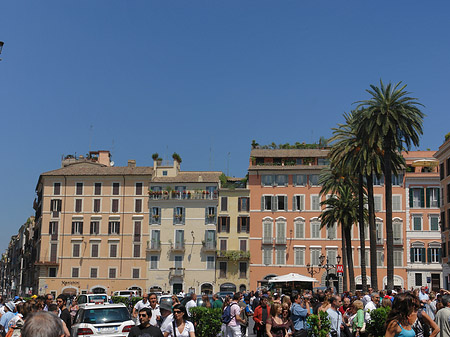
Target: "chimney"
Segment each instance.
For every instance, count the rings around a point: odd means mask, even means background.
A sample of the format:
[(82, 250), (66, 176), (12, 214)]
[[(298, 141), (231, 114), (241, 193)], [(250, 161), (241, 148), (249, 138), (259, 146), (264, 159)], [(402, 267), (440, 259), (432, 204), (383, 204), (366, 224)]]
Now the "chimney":
[(128, 167), (135, 168), (136, 166), (136, 160), (128, 160)]

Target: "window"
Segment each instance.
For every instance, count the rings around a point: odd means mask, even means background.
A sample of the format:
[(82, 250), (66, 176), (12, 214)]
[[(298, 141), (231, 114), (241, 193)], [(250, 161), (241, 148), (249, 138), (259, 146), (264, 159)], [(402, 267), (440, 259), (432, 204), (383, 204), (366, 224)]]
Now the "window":
[(329, 165), (330, 162), (329, 159), (325, 158), (318, 158), (318, 165)]
[(278, 265), (282, 265), (286, 264), (286, 249), (284, 248), (277, 248), (276, 251), (276, 264)]
[(167, 176), (168, 175), (168, 171), (166, 170), (165, 170), (161, 173), (163, 173), (163, 176)]
[(304, 202), (305, 196), (303, 195), (294, 195), (293, 200), (293, 210), (296, 211), (302, 211), (306, 208), (304, 206)]
[(141, 221), (134, 221), (134, 236), (133, 241), (136, 242), (140, 242), (141, 240)]
[(272, 186), (274, 183), (274, 176), (272, 175), (262, 175), (261, 178), (261, 184), (264, 186)]
[(157, 255), (153, 255), (151, 256), (150, 257), (150, 269), (153, 270), (157, 270), (158, 268), (158, 263), (159, 257)]
[(284, 220), (277, 220), (276, 223), (276, 243), (279, 244), (286, 244), (286, 221)]
[(276, 201), (277, 205), (276, 209), (279, 211), (287, 211), (287, 196), (279, 195), (277, 196), (276, 197)]
[(61, 183), (54, 183), (53, 188), (53, 195), (60, 195), (61, 185)]
[(173, 222), (174, 220), (174, 224), (184, 224), (185, 219), (184, 214), (184, 207), (174, 207), (173, 215), (174, 217)]
[(75, 199), (75, 212), (78, 213), (82, 212), (82, 199)]
[(445, 178), (444, 163), (441, 163), (440, 166), (439, 170), (440, 174), (440, 180), (443, 180)]
[(377, 262), (377, 266), (380, 267), (384, 266), (384, 252), (379, 250), (377, 250), (376, 255)]
[(116, 234), (116, 235), (120, 234), (120, 221), (109, 221), (108, 228), (108, 234)]
[(245, 252), (247, 251), (247, 239), (240, 239), (239, 242), (239, 247), (240, 251)]
[(261, 210), (264, 211), (271, 211), (275, 209), (273, 206), (274, 202), (273, 201), (274, 197), (270, 195), (264, 195), (266, 196), (262, 196), (261, 203)]
[(80, 257), (80, 243), (73, 243), (72, 246), (72, 257)]
[(226, 278), (227, 272), (227, 262), (219, 262), (219, 278)]
[(141, 245), (139, 244), (135, 244), (133, 247), (133, 257), (135, 258), (139, 258), (141, 254), (140, 255), (140, 251)]
[(76, 195), (83, 195), (83, 183), (76, 183)]
[(272, 248), (263, 248), (263, 263), (264, 265), (268, 265), (272, 264)]
[(150, 248), (153, 249), (160, 249), (160, 230), (152, 230), (151, 233), (151, 244)]
[(226, 212), (228, 209), (228, 197), (221, 197), (221, 210), (222, 212)]
[(311, 174), (310, 176), (309, 174), (309, 185), (312, 186), (319, 186), (319, 175), (315, 174)]
[(276, 175), (275, 178), (275, 185), (282, 186), (287, 186), (288, 184), (288, 175)]
[(95, 258), (99, 257), (99, 244), (97, 243), (92, 243), (91, 246), (91, 257)]
[(72, 224), (72, 234), (75, 235), (82, 235), (83, 233), (83, 222), (81, 221), (73, 221)]
[(297, 266), (304, 266), (305, 264), (305, 248), (295, 247), (294, 248), (294, 264)]
[(311, 210), (318, 211), (320, 211), (320, 199), (319, 195), (311, 195)]
[(393, 238), (394, 244), (402, 244), (402, 222), (398, 220), (394, 220), (393, 223)]
[(450, 184), (447, 184), (447, 203), (449, 203), (450, 201)]
[(336, 239), (337, 235), (337, 226), (338, 225), (334, 224), (331, 227), (327, 227), (327, 238), (330, 239)]
[(143, 183), (141, 182), (139, 182), (135, 184), (135, 191), (136, 195), (142, 195), (143, 189)]
[(119, 212), (119, 199), (112, 199), (111, 208), (112, 213), (116, 213)]
[(102, 183), (95, 183), (94, 186), (94, 195), (101, 195)]
[(272, 232), (273, 228), (273, 224), (271, 220), (267, 219), (263, 221), (263, 244), (266, 243), (271, 244), (273, 240), (273, 236)]
[(425, 258), (425, 248), (423, 247), (416, 247), (412, 246), (410, 254), (411, 254), (411, 262), (414, 263), (425, 263), (426, 259)]
[(177, 268), (182, 268), (183, 266), (183, 256), (179, 255), (175, 255), (177, 256), (174, 256), (174, 267)]
[(246, 216), (241, 216), (237, 218), (238, 222), (238, 226), (237, 231), (239, 233), (249, 233), (250, 223), (250, 217)]
[(214, 249), (215, 249), (216, 245), (216, 235), (215, 230), (205, 230), (205, 245), (204, 243), (205, 248)]
[(52, 262), (56, 262), (57, 260), (57, 244), (51, 244), (50, 247), (50, 261)]
[(100, 222), (98, 221), (91, 221), (90, 226), (90, 234), (93, 235), (97, 235), (99, 234)]
[(294, 186), (305, 186), (306, 184), (306, 175), (302, 174), (298, 175), (293, 175), (293, 182)]
[(49, 222), (49, 235), (51, 235), (51, 240), (57, 240), (58, 238), (58, 222), (56, 221), (51, 221), (53, 222)]
[(245, 262), (240, 262), (239, 265), (239, 278), (247, 278), (247, 263)]
[(230, 233), (230, 218), (226, 216), (222, 216), (218, 218), (218, 232)]
[(300, 239), (305, 237), (305, 221), (302, 219), (295, 219), (294, 222), (294, 226), (295, 232), (294, 234), (296, 239)]
[(101, 210), (101, 199), (93, 199), (93, 212), (95, 213), (99, 213)]
[(215, 257), (213, 256), (207, 256), (206, 269), (209, 270), (214, 270), (215, 268)]
[(249, 198), (247, 197), (239, 197), (238, 200), (238, 211), (241, 212), (248, 212), (249, 210)]
[(403, 252), (400, 250), (394, 250), (393, 254), (394, 262), (393, 260), (394, 266), (395, 267), (402, 267), (403, 263)]
[(208, 224), (215, 224), (216, 222), (216, 207), (214, 206), (210, 206), (205, 208), (205, 223)]
[(377, 244), (383, 244), (383, 223), (381, 222), (376, 222), (376, 240)]
[(53, 267), (50, 267), (49, 270), (49, 277), (56, 277), (57, 275), (57, 268)]
[(113, 183), (112, 188), (112, 195), (119, 195), (120, 184), (118, 183)]
[(117, 272), (116, 268), (109, 268), (109, 278), (111, 279), (115, 279), (116, 277), (116, 270)]
[(402, 211), (401, 199), (401, 195), (393, 195), (392, 198), (392, 210), (395, 211)]
[(151, 224), (161, 224), (161, 211), (160, 207), (152, 207), (151, 210), (151, 218), (150, 220)]
[(61, 212), (62, 199), (52, 199), (50, 203), (50, 210), (52, 213), (52, 217), (59, 217), (59, 212)]
[(440, 206), (440, 192), (439, 188), (427, 188), (427, 194), (426, 207), (428, 208), (432, 207), (433, 208), (439, 208)]
[(415, 273), (415, 285), (418, 286), (422, 286), (422, 273)]
[(227, 249), (227, 239), (220, 239), (220, 250), (222, 251), (226, 251)]
[(441, 261), (441, 248), (433, 247), (429, 247), (427, 252), (428, 260), (426, 260), (430, 263), (440, 263)]
[(374, 208), (375, 212), (379, 212), (382, 211), (382, 196), (380, 195), (374, 195)]
[(175, 230), (175, 247), (178, 248), (184, 248), (184, 242), (185, 244), (184, 235), (184, 230)]
[(77, 267), (72, 267), (72, 271), (71, 276), (73, 278), (78, 278), (79, 276), (79, 268)]
[(319, 258), (321, 254), (321, 249), (319, 248), (311, 248), (310, 252), (311, 254), (310, 260), (311, 260), (310, 264), (313, 266), (317, 266), (320, 265), (320, 260)]
[(117, 257), (118, 244), (117, 246), (117, 244), (110, 244), (109, 249), (110, 247), (109, 251), (110, 251), (109, 257), (113, 258)]
[(318, 221), (311, 221), (311, 238), (320, 238), (320, 224), (322, 224)]
[(151, 187), (151, 191), (150, 193), (151, 199), (156, 200), (162, 199), (163, 194), (162, 187), (160, 186), (153, 186)]
[(430, 225), (430, 230), (434, 231), (438, 231), (439, 229), (439, 216), (435, 215), (430, 215), (429, 219)]
[(375, 174), (373, 177), (373, 185), (378, 186), (383, 186), (384, 184), (384, 175), (380, 176), (382, 177), (377, 177)]
[(422, 231), (422, 216), (418, 215), (414, 215), (412, 216), (413, 230), (418, 231)]
[[(370, 265), (370, 249), (367, 249), (366, 247), (365, 254), (365, 261), (366, 267), (369, 267)], [(358, 249), (359, 255), (359, 266), (361, 266), (362, 262), (362, 258), (361, 253), (362, 253), (361, 249)]]
[(393, 174), (391, 179), (392, 181), (392, 186), (402, 186), (403, 184), (403, 174), (395, 175)]
[(90, 278), (97, 278), (98, 276), (98, 268), (91, 268), (90, 271)]
[(136, 199), (135, 202), (135, 213), (141, 213), (142, 211), (142, 199)]
[(328, 263), (331, 264), (336, 265), (337, 263), (337, 250), (335, 249), (327, 249), (326, 252), (326, 256), (328, 259)]
[(422, 188), (410, 188), (409, 192), (410, 204), (410, 208), (422, 208), (425, 206), (424, 197), (424, 189)]

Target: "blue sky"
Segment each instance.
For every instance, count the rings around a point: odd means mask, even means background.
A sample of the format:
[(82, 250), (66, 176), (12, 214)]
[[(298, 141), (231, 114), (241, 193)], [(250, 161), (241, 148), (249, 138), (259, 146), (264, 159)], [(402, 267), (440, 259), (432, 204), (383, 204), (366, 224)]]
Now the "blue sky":
[(235, 176), (245, 176), (252, 138), (261, 144), (295, 142), (317, 142), (320, 136), (330, 137), (332, 127), (343, 121), (342, 114), (350, 110), (353, 102), (367, 98), (365, 89), (382, 79), (386, 82), (403, 81), (425, 107), (424, 133), (419, 149), (438, 149), (449, 129), (446, 100), (450, 91), (450, 26), (448, 1), (232, 1), (150, 1), (85, 0), (71, 1), (36, 1), (4, 0), (0, 3), (0, 40), (5, 41), (0, 66), (1, 155), (0, 224), (0, 252), (5, 250), (10, 238), (33, 212), (34, 191), (40, 173), (58, 168), (62, 154), (86, 154), (90, 149), (111, 149), (116, 165), (126, 165), (128, 159), (136, 159), (138, 165), (151, 165), (151, 153), (157, 152), (167, 159), (176, 151), (183, 157), (182, 170), (221, 170)]

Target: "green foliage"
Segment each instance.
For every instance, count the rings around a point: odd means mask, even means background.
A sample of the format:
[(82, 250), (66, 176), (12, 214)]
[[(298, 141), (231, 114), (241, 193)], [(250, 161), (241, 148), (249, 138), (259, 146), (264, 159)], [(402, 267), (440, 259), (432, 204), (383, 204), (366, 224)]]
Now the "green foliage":
[(450, 139), (450, 132), (446, 134), (445, 136), (445, 140), (446, 142), (449, 138)]
[(249, 259), (250, 257), (250, 252), (248, 251), (232, 250), (229, 250), (225, 251), (217, 251), (217, 256), (226, 258), (232, 261), (237, 261), (243, 259)]
[(381, 337), (385, 336), (386, 329), (385, 325), (388, 313), (389, 313), (390, 309), (390, 307), (380, 307), (380, 308), (370, 311), (370, 320), (366, 325), (366, 330), (368, 334), (374, 337)]
[(328, 146), (328, 142), (327, 139), (322, 136), (323, 137), (320, 137), (319, 143), (308, 144), (304, 142), (303, 143), (297, 142), (294, 144), (287, 143), (283, 144), (278, 144), (278, 145), (274, 142), (268, 145), (259, 145), (254, 139), (251, 144), (253, 149), (257, 148), (264, 149), (317, 149), (324, 148)]
[(192, 314), (193, 321), (196, 327), (196, 331), (195, 332), (197, 337), (216, 337), (220, 333), (222, 324), (221, 320), (222, 310), (219, 308), (211, 309), (213, 308), (199, 307), (194, 307), (189, 310)]
[(181, 157), (178, 153), (175, 152), (171, 155), (173, 156), (171, 157), (179, 163), (183, 162), (182, 161)]
[(311, 315), (307, 317), (307, 321), (306, 321), (309, 328), (308, 332), (308, 336), (315, 337), (327, 337), (329, 334), (331, 328), (331, 324), (329, 316), (327, 312), (321, 311), (320, 310), (319, 315)]
[(112, 296), (111, 298), (114, 304), (115, 303), (123, 303), (127, 306), (131, 305), (130, 304), (134, 307), (134, 306), (138, 301), (142, 300), (142, 297), (132, 297), (130, 302), (129, 297), (116, 296)]
[(152, 158), (153, 160), (157, 160), (159, 158), (159, 154), (158, 153), (154, 153), (153, 155), (152, 153)]

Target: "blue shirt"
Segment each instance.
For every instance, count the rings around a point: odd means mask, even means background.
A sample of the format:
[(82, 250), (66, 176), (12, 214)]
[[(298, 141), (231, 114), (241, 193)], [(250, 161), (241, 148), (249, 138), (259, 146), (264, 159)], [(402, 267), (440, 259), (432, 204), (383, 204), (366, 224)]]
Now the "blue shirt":
[(5, 332), (8, 332), (8, 322), (16, 315), (13, 312), (9, 311), (3, 315), (0, 320), (0, 325), (4, 326)]
[(301, 307), (298, 303), (294, 303), (291, 308), (291, 318), (293, 322), (294, 326), (294, 329), (297, 330), (305, 329), (305, 324), (307, 313), (308, 313), (306, 308)]
[(336, 311), (331, 308), (330, 308), (326, 311), (328, 314), (330, 319), (331, 325), (331, 330), (337, 332), (337, 336), (340, 337), (341, 329), (340, 329), (342, 322), (342, 316), (338, 309), (337, 311)]

